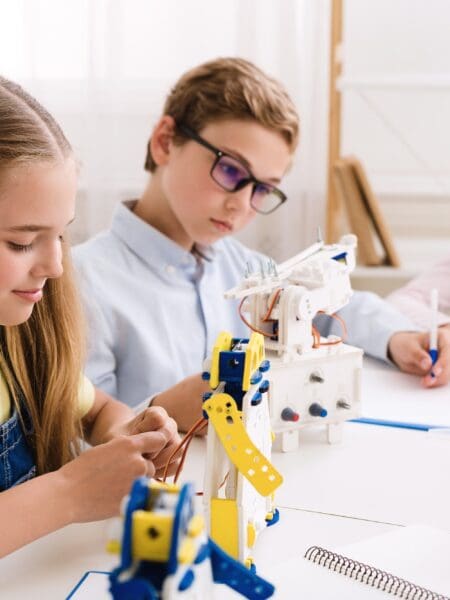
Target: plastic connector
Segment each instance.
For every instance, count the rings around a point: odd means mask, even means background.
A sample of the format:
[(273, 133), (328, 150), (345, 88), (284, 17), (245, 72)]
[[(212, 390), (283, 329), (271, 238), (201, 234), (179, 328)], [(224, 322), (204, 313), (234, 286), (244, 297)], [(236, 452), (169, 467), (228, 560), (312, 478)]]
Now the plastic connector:
[(327, 410), (318, 403), (312, 403), (309, 408), (309, 412), (311, 416), (322, 417), (322, 418), (326, 417), (328, 413)]
[(324, 378), (317, 372), (312, 372), (309, 378), (310, 382), (315, 383), (324, 383)]
[(268, 380), (263, 380), (259, 388), (259, 392), (262, 394), (266, 393), (269, 390), (270, 384)]
[(260, 404), (262, 400), (262, 395), (259, 391), (255, 393), (251, 400), (251, 404), (252, 406), (256, 406)]
[(300, 415), (291, 408), (290, 407), (286, 407), (282, 410), (281, 414), (281, 418), (283, 421), (296, 422), (300, 419)]
[(260, 365), (259, 368), (259, 370), (261, 373), (266, 372), (270, 369), (270, 361), (268, 360), (263, 360)]

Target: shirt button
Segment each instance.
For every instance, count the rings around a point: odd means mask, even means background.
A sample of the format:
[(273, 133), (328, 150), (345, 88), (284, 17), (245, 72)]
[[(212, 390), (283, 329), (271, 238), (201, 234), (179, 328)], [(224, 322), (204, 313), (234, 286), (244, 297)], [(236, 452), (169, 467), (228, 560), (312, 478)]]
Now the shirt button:
[(170, 274), (174, 274), (176, 270), (176, 268), (172, 265), (167, 265), (166, 268), (166, 272)]

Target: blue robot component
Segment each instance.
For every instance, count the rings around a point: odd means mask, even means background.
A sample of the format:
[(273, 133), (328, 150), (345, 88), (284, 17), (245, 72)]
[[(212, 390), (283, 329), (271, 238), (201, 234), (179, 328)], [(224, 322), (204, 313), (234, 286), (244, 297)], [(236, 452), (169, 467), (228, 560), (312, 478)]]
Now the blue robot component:
[[(238, 409), (242, 411), (242, 400), (247, 390), (243, 390), (243, 385), (247, 346), (249, 342), (249, 338), (233, 338), (231, 344), (230, 350), (221, 350), (219, 357), (219, 380), (225, 383), (224, 392), (233, 397), (236, 402)], [(250, 384), (254, 385), (261, 382), (260, 392), (263, 393), (268, 391), (269, 385), (268, 380), (262, 381), (263, 373), (267, 372), (270, 368), (270, 362), (267, 360), (263, 360), (256, 371), (251, 375)], [(254, 397), (251, 404), (256, 405), (260, 403), (262, 398), (260, 394)], [(209, 379), (209, 378), (205, 372), (204, 379)]]
[(214, 582), (226, 584), (244, 597), (254, 600), (269, 598), (274, 593), (274, 587), (228, 555), (206, 536), (202, 517), (194, 512), (194, 494), (191, 484), (186, 484), (179, 488), (172, 484), (161, 484), (142, 477), (134, 482), (125, 510), (122, 541), (120, 552), (120, 565), (110, 575), (110, 590), (114, 600), (167, 600), (192, 597), (189, 593), (212, 588)]

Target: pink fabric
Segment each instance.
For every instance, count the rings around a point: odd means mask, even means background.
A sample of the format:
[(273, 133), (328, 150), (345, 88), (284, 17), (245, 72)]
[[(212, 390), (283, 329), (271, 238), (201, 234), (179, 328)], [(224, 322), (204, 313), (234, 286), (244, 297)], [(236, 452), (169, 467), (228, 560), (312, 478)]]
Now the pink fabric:
[(389, 295), (386, 300), (395, 305), (402, 313), (424, 329), (428, 329), (431, 320), (430, 301), (430, 290), (434, 288), (438, 289), (439, 295), (439, 304), (438, 325), (450, 323), (450, 274), (450, 257), (436, 264), (401, 288)]

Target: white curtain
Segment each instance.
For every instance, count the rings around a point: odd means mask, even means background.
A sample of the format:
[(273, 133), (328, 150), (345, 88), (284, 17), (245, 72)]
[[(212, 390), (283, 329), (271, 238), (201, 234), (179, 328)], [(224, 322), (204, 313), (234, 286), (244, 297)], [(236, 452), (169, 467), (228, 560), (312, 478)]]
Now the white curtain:
[(239, 236), (249, 245), (272, 255), (278, 260), (285, 259), (315, 239), (316, 227), (324, 222), (326, 174), (328, 79), (328, 43), (330, 0), (178, 0), (0, 0), (0, 73), (21, 83), (51, 111), (62, 125), (73, 145), (81, 164), (78, 212), (72, 235), (78, 242), (108, 225), (115, 204), (123, 198), (138, 197), (146, 180), (143, 164), (148, 136), (159, 115), (167, 92), (183, 71), (209, 59), (229, 55), (246, 57), (283, 82), (297, 104), (301, 117), (301, 144), (292, 170), (283, 185), (289, 197), (289, 202), (271, 217), (258, 217), (250, 228)]

